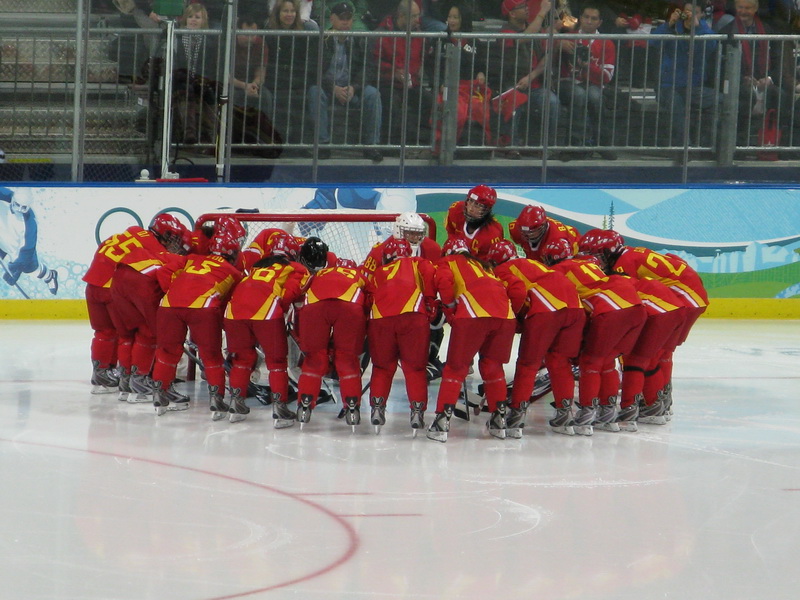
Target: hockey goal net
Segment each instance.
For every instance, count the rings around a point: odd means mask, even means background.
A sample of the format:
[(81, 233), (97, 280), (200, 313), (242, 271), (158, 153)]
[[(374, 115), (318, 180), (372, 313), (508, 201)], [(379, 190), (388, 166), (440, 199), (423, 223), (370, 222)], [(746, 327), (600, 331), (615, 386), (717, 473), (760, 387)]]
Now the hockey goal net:
[[(351, 259), (360, 265), (375, 244), (383, 241), (391, 235), (394, 222), (399, 213), (370, 210), (347, 212), (340, 210), (321, 210), (307, 209), (296, 211), (261, 213), (240, 212), (210, 213), (201, 215), (196, 221), (195, 229), (210, 231), (217, 219), (222, 216), (233, 217), (240, 221), (247, 231), (247, 238), (242, 248), (247, 247), (262, 230), (272, 228), (279, 228), (296, 237), (304, 237), (316, 236), (323, 240), (337, 257)], [(436, 223), (428, 214), (420, 214), (427, 226), (426, 236), (436, 240)]]

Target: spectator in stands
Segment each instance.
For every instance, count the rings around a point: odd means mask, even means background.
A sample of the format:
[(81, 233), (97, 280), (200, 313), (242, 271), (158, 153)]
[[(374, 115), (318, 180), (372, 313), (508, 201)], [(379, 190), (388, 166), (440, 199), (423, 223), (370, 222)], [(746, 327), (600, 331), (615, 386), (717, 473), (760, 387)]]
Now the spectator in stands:
[[(655, 35), (666, 36), (656, 40), (651, 40), (650, 44), (659, 48), (661, 59), (661, 72), (657, 91), (660, 108), (670, 113), (671, 146), (684, 144), (685, 122), (685, 103), (688, 94), (690, 105), (689, 117), (691, 126), (695, 122), (694, 130), (699, 132), (700, 111), (712, 109), (719, 101), (719, 95), (715, 89), (708, 85), (712, 70), (717, 44), (715, 40), (696, 40), (694, 44), (694, 56), (691, 83), (689, 78), (690, 39), (676, 36), (688, 36), (694, 25), (694, 32), (696, 36), (710, 35), (714, 33), (710, 26), (698, 15), (693, 13), (693, 2), (685, 2), (682, 8), (675, 8), (667, 20), (651, 32)], [(690, 144), (699, 140), (690, 138)]]
[[(784, 76), (793, 76), (793, 72), (787, 72), (783, 67), (783, 43), (766, 38), (757, 40), (742, 40), (741, 77), (739, 93), (739, 126), (737, 132), (737, 144), (749, 144), (752, 131), (764, 128), (764, 121), (770, 109), (776, 109), (778, 121), (785, 125), (791, 117), (792, 96), (781, 88), (785, 84), (790, 88), (792, 82), (784, 81)], [(721, 34), (753, 34), (767, 36), (776, 33), (775, 29), (758, 16), (759, 6), (758, 0), (735, 0), (736, 19), (721, 30)]]
[(122, 15), (120, 19), (120, 26), (126, 28), (140, 28), (152, 31), (152, 35), (140, 37), (136, 35), (131, 36), (120, 34), (116, 46), (113, 51), (117, 56), (111, 57), (119, 62), (119, 77), (121, 83), (136, 82), (142, 82), (148, 75), (145, 63), (150, 59), (158, 54), (161, 24), (161, 17), (152, 11), (152, 2), (148, 0), (113, 0), (114, 5)]
[[(372, 50), (379, 68), (378, 82), (383, 104), (383, 126), (388, 130), (390, 143), (400, 143), (403, 113), (407, 113), (407, 134), (406, 143), (415, 144), (423, 142), (423, 130), (428, 130), (433, 102), (433, 95), (422, 86), (422, 70), (425, 45), (423, 38), (411, 36), (408, 63), (406, 63), (407, 45), (407, 37), (379, 37)], [(399, 32), (417, 32), (420, 28), (420, 8), (414, 0), (400, 0), (393, 13), (383, 20), (377, 30)], [(406, 102), (405, 97), (406, 90), (408, 95)]]
[[(259, 36), (248, 34), (237, 34), (232, 77), (233, 91), (233, 123), (232, 140), (233, 144), (247, 144), (268, 145), (270, 148), (256, 148), (255, 153), (265, 157), (274, 157), (280, 154), (280, 136), (276, 134), (268, 115), (272, 113), (273, 105), (272, 92), (262, 88), (265, 78), (265, 67), (267, 56), (264, 39)], [(257, 17), (253, 14), (240, 14), (237, 20), (237, 29), (251, 31), (259, 29)]]
[[(520, 145), (530, 141), (531, 129), (544, 129), (545, 106), (549, 105), (547, 128), (549, 132), (549, 143), (555, 143), (559, 108), (558, 97), (544, 85), (543, 77), (546, 64), (544, 48), (538, 40), (514, 39), (500, 39), (495, 42), (490, 50), (489, 68), (487, 75), (489, 86), (500, 95), (493, 106), (498, 115), (495, 130), (499, 135), (498, 145)], [(542, 32), (542, 23), (550, 12), (551, 4), (549, 0), (542, 0), (540, 11), (529, 24), (528, 19), (528, 8), (525, 0), (503, 0), (502, 11), (506, 21), (500, 33), (528, 34)], [(520, 158), (518, 150), (512, 150), (506, 155), (510, 158)], [(535, 113), (542, 115), (538, 120)]]
[[(264, 85), (274, 96), (274, 109), (270, 119), (285, 141), (302, 142), (303, 118), (305, 99), (305, 92), (310, 84), (316, 79), (316, 72), (319, 40), (317, 36), (278, 35), (266, 37), (268, 55), (267, 74)], [(300, 13), (300, 0), (278, 0), (270, 14), (268, 28), (290, 32), (313, 31), (317, 29), (316, 23), (302, 20)]]
[[(488, 49), (487, 43), (477, 39), (458, 39), (450, 37), (449, 42), (437, 46), (440, 50), (438, 82), (439, 86), (439, 104), (443, 102), (444, 80), (448, 49), (452, 44), (461, 50), (456, 126), (456, 138), (458, 142), (473, 146), (490, 144), (492, 139), (490, 128), (490, 102), (492, 91), (487, 87), (485, 73), (487, 66)], [(472, 13), (467, 3), (462, 0), (444, 0), (448, 34), (467, 32), (472, 32)], [(469, 135), (462, 141), (462, 135), (469, 124), (474, 124), (474, 135)], [(427, 62), (428, 69), (434, 71), (437, 61), (432, 56)], [(442, 126), (440, 121), (436, 130), (437, 147), (440, 140)], [(431, 72), (430, 77), (431, 81), (436, 81), (436, 74)]]
[[(351, 31), (370, 31), (378, 24), (369, 11), (368, 0), (348, 0), (352, 7), (353, 11), (353, 15)], [(318, 16), (319, 22), (326, 22), (329, 18), (331, 9), (337, 2), (330, 2), (325, 5), (325, 16)], [(315, 9), (314, 14), (318, 14)], [(319, 2), (317, 6), (322, 5)]]
[(215, 39), (201, 34), (183, 33), (185, 31), (208, 29), (208, 14), (203, 4), (188, 4), (179, 22), (180, 30), (176, 38), (173, 77), (173, 104), (178, 130), (183, 133), (181, 140), (184, 144), (209, 143), (214, 140), (217, 122), (216, 113), (216, 79), (217, 51)]
[[(574, 40), (559, 40), (561, 78), (558, 85), (558, 96), (560, 101), (568, 107), (570, 117), (568, 129), (574, 144), (583, 146), (604, 145), (613, 145), (613, 120), (609, 115), (603, 116), (604, 101), (603, 88), (613, 80), (616, 63), (616, 49), (612, 40), (603, 40), (591, 37)], [(581, 11), (577, 33), (582, 35), (595, 36), (602, 22), (600, 7), (596, 4), (586, 3)], [(599, 151), (600, 156), (607, 160), (616, 160), (616, 153), (609, 151)]]
[[(318, 124), (319, 144), (325, 145), (331, 142), (331, 120), (348, 122), (346, 110), (350, 106), (361, 108), (360, 143), (367, 145), (379, 144), (379, 139), (382, 109), (381, 98), (377, 88), (365, 82), (375, 82), (373, 62), (367, 59), (366, 38), (358, 38), (328, 35), (324, 39), (322, 49), (322, 86), (310, 85), (307, 107), (309, 122)], [(352, 5), (346, 0), (332, 5), (330, 16), (331, 30), (338, 32), (350, 31), (354, 14)], [(383, 157), (379, 150), (372, 148), (363, 149), (363, 155), (375, 163), (381, 162)], [(330, 157), (330, 149), (324, 148), (319, 151), (319, 158), (324, 159)], [(358, 127), (358, 119), (353, 119), (352, 127)]]

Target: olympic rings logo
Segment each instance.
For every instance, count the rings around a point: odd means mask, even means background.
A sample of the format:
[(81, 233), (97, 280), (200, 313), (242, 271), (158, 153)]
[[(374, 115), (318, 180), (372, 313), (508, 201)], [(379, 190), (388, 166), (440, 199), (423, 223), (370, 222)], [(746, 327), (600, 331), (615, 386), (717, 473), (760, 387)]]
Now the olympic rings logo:
[[(145, 227), (142, 220), (136, 212), (131, 209), (124, 207), (115, 207), (105, 212), (98, 220), (95, 230), (95, 235), (96, 243), (99, 247), (104, 238), (101, 235), (101, 230), (104, 222), (113, 215), (118, 214), (126, 214), (132, 217), (138, 227)], [(169, 207), (157, 212), (148, 222), (148, 225), (157, 214), (170, 213), (175, 213), (184, 216), (189, 222), (189, 230), (194, 229), (195, 221), (190, 213), (183, 209), (178, 207)]]

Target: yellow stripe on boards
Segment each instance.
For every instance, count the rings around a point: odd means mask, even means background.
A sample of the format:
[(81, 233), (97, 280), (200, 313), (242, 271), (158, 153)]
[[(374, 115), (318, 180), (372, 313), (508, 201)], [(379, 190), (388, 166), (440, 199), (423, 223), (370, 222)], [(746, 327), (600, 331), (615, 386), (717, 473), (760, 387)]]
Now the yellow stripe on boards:
[[(710, 305), (702, 318), (759, 319), (800, 319), (800, 299), (757, 299), (735, 298), (711, 298)], [(57, 300), (0, 300), (0, 319), (88, 319), (85, 300)]]

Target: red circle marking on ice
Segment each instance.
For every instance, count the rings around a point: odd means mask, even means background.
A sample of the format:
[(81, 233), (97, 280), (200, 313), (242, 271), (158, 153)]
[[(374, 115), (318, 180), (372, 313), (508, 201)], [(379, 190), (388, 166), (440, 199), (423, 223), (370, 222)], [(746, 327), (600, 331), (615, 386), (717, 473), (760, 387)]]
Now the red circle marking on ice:
[(308, 574), (264, 587), (222, 596), (213, 597), (207, 600), (231, 600), (286, 587), (298, 583), (310, 580), (330, 572), (350, 560), (354, 555), (359, 545), (359, 539), (354, 529), (343, 517), (316, 503), (302, 497), (302, 494), (295, 494), (273, 487), (240, 478), (193, 467), (184, 466), (157, 460), (133, 456), (122, 455), (103, 451), (69, 447), (46, 443), (0, 438), (0, 441), (16, 444), (22, 444), (90, 454), (135, 461), (173, 468), (219, 478), (268, 491), (294, 500), (303, 504), (328, 516), (344, 529), (348, 539), (348, 545), (339, 557), (328, 564)]

